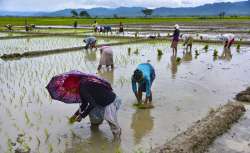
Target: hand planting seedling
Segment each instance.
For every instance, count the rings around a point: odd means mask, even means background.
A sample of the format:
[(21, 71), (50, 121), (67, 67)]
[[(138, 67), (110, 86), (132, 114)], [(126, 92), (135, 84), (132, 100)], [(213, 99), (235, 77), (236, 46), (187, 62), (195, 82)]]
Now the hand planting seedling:
[(68, 122), (69, 124), (73, 124), (77, 121), (75, 117), (70, 117), (69, 119), (68, 117)]
[(138, 109), (151, 109), (155, 107), (151, 104), (137, 103), (136, 103), (132, 105)]
[(158, 56), (162, 56), (163, 54), (162, 50), (161, 49), (157, 49), (157, 54)]
[(219, 56), (218, 55), (218, 53), (217, 49), (215, 49), (213, 55), (215, 57)]
[(241, 46), (239, 45), (241, 44), (237, 44), (237, 50), (239, 50)]

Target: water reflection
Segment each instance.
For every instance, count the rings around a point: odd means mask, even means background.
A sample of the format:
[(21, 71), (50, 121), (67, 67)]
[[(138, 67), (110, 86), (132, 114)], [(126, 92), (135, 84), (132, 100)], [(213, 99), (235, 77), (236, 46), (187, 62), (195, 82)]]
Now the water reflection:
[(107, 81), (113, 85), (114, 83), (114, 70), (109, 70), (111, 71), (99, 71), (99, 74), (98, 75), (103, 78), (107, 80)]
[(231, 49), (225, 47), (223, 50), (222, 55), (221, 53), (220, 59), (228, 61), (231, 61), (232, 57)]
[(178, 69), (178, 65), (180, 64), (180, 60), (178, 63), (177, 58), (176, 56), (171, 56), (170, 60), (171, 62), (171, 68), (172, 78), (175, 79), (176, 77), (176, 76)]
[(192, 61), (193, 57), (192, 55), (192, 51), (188, 52), (187, 50), (183, 52), (183, 59), (182, 57), (183, 62), (188, 62)]
[(150, 114), (150, 109), (146, 109), (142, 110), (143, 109), (137, 109), (135, 113), (133, 114), (131, 127), (134, 131), (134, 138), (135, 144), (139, 144), (144, 136), (151, 132), (152, 128), (153, 130), (154, 123), (153, 118)]
[(115, 153), (120, 147), (120, 142), (116, 141), (111, 141), (104, 132), (98, 129), (92, 129), (90, 135), (88, 139), (82, 140), (77, 141), (73, 139), (71, 143), (72, 143), (71, 145), (67, 145), (64, 147), (66, 147), (64, 152), (67, 153), (84, 153), (82, 152), (91, 153)]
[(88, 61), (96, 61), (96, 51), (92, 50), (84, 50), (85, 52), (85, 59)]

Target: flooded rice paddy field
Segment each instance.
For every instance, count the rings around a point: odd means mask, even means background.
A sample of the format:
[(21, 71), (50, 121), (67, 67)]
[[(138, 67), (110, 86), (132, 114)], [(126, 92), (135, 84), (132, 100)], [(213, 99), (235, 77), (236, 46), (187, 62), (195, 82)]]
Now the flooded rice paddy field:
[(83, 33), (88, 31), (90, 30), (82, 29), (76, 29), (72, 28), (64, 29), (46, 29), (38, 28), (40, 29), (35, 29), (31, 32), (47, 33)]
[(0, 32), (0, 38), (3, 37), (9, 37), (20, 36), (24, 36), (25, 34), (11, 33)]
[[(121, 151), (125, 153), (131, 153), (135, 151), (146, 151), (153, 147), (164, 144), (165, 141), (174, 137), (189, 127), (192, 123), (205, 116), (211, 108), (215, 108), (233, 98), (236, 93), (246, 88), (250, 83), (249, 79), (250, 73), (250, 46), (241, 46), (239, 53), (234, 46), (230, 51), (224, 52), (222, 45), (209, 45), (208, 51), (203, 50), (204, 44), (194, 44), (193, 50), (197, 50), (200, 54), (196, 57), (194, 51), (191, 53), (183, 53), (184, 49), (180, 45), (178, 55), (182, 60), (178, 63), (172, 53), (169, 42), (161, 42), (157, 43), (147, 43), (113, 46), (114, 53), (115, 67), (115, 71), (109, 71), (103, 70), (97, 74), (112, 83), (115, 91), (122, 99), (123, 104), (119, 112), (119, 121), (122, 128), (122, 136), (120, 144), (112, 141), (112, 134), (106, 121), (101, 127), (99, 131), (91, 131), (88, 117), (83, 122), (72, 125), (68, 124), (68, 117), (72, 115), (77, 109), (79, 105), (68, 105), (51, 99), (45, 87), (52, 76), (71, 70), (78, 70), (89, 73), (97, 73), (96, 69), (100, 58), (99, 51), (90, 51), (80, 50), (76, 52), (44, 56), (33, 58), (24, 58), (19, 60), (7, 61), (0, 60), (0, 67), (1, 71), (0, 78), (0, 138), (0, 152), (9, 151), (13, 149), (11, 142), (16, 140), (18, 134), (24, 134), (25, 138), (25, 144), (31, 148), (32, 152), (77, 153), (85, 152), (94, 153), (112, 153), (117, 151)], [(131, 75), (136, 67), (140, 62), (149, 62), (156, 68), (156, 79), (153, 85), (153, 99), (154, 109), (146, 110), (137, 110), (132, 106), (136, 101), (131, 89)], [(157, 56), (157, 49), (161, 49), (164, 53), (161, 58)], [(213, 52), (216, 48), (220, 54), (218, 58), (213, 57)], [(128, 47), (132, 50), (130, 56), (128, 53)], [(138, 54), (134, 51), (139, 50)]]
[[(138, 32), (129, 31), (125, 31), (124, 33), (113, 32), (112, 35), (110, 32), (109, 34), (95, 33), (91, 32), (87, 33), (77, 33), (77, 35), (88, 35), (105, 36), (122, 36), (131, 37), (135, 37), (136, 34), (138, 36), (136, 37), (146, 38), (150, 36), (154, 36), (159, 37), (157, 36), (164, 37), (170, 36), (173, 34), (170, 32), (155, 32), (151, 31), (147, 32), (138, 31)], [(188, 34), (192, 36), (195, 40), (219, 40), (219, 36), (223, 35), (225, 33), (221, 33), (217, 32), (218, 33), (210, 32), (184, 32), (181, 34)], [(250, 41), (250, 33), (234, 33), (236, 42), (237, 41)]]
[[(34, 51), (49, 50), (63, 48), (67, 48), (84, 46), (84, 45), (83, 41), (84, 37), (82, 38), (58, 36), (54, 36), (54, 37), (49, 36), (47, 37), (42, 37), (30, 38), (32, 37), (27, 38), (15, 39), (11, 39), (1, 40), (0, 43), (0, 54), (21, 53), (29, 51)], [(119, 42), (121, 40), (113, 40), (107, 39), (103, 38), (105, 39), (98, 39), (97, 45), (98, 44), (103, 44)]]

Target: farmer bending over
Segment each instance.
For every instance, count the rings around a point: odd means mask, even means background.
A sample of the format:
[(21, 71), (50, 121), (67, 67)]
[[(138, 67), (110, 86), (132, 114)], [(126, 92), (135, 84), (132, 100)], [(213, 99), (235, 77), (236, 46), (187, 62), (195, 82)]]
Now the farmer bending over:
[(107, 121), (110, 127), (115, 139), (120, 138), (121, 133), (121, 129), (118, 123), (117, 116), (117, 112), (120, 107), (121, 103), (121, 99), (114, 93), (112, 88), (110, 84), (101, 80), (94, 78), (90, 76), (91, 77), (85, 78), (83, 78), (80, 82), (80, 95), (82, 103), (81, 103), (80, 107), (70, 119), (74, 121), (75, 120), (79, 122), (84, 118), (89, 115), (89, 117), (91, 124), (91, 128), (93, 129), (97, 128), (98, 130), (99, 125), (102, 124), (103, 120)]
[(108, 34), (110, 32), (112, 35), (112, 30), (111, 26), (103, 26), (104, 30), (103, 32)]
[(102, 46), (100, 49), (101, 56), (98, 68), (99, 71), (102, 67), (102, 65), (106, 65), (107, 69), (110, 65), (111, 67), (112, 71), (114, 67), (113, 62), (113, 52), (111, 47), (109, 46)]
[(185, 45), (187, 52), (189, 47), (191, 53), (192, 49), (193, 37), (189, 34), (185, 34), (183, 35), (182, 36), (182, 37), (184, 41), (183, 45), (184, 47)]
[(235, 35), (233, 34), (232, 34), (228, 33), (230, 34), (225, 34), (220, 36), (220, 40), (223, 40), (224, 42), (224, 48), (226, 48), (230, 49), (231, 46), (234, 42)]
[[(139, 64), (132, 77), (132, 88), (135, 95), (137, 99), (139, 105), (142, 101), (142, 92), (146, 92), (146, 97), (144, 103), (145, 104), (147, 104), (149, 102), (150, 105), (152, 102), (152, 94), (151, 87), (153, 82), (155, 78), (155, 71), (152, 65), (148, 63), (141, 63), (143, 64)], [(138, 83), (138, 87), (137, 89), (137, 85)]]
[(85, 48), (86, 49), (91, 48), (89, 49), (96, 48), (97, 49), (96, 45), (97, 41), (95, 37), (88, 37), (84, 39), (83, 42), (86, 43)]

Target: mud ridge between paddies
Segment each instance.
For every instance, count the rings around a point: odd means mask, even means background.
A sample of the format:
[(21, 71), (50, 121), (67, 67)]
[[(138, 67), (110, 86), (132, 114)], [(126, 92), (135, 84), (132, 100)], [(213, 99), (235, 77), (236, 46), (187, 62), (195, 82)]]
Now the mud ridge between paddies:
[(207, 116), (201, 120), (198, 120), (194, 125), (189, 128), (184, 132), (178, 135), (174, 138), (162, 146), (159, 147), (152, 150), (151, 151), (150, 153), (201, 153), (207, 150), (208, 147), (216, 138), (224, 133), (231, 128), (232, 125), (239, 120), (246, 110), (243, 104), (242, 104), (238, 102), (229, 102), (229, 103), (225, 105), (220, 107), (216, 110), (211, 110)]
[[(84, 49), (84, 46), (79, 46), (81, 47), (64, 48), (51, 50), (34, 51), (30, 51), (22, 53), (21, 53), (3, 54), (0, 58), (4, 60), (19, 60), (20, 58), (27, 57), (45, 56), (46, 55), (62, 53), (72, 51), (78, 51)], [(131, 41), (130, 41), (114, 43), (105, 44), (99, 45), (97, 45), (97, 47), (106, 46), (114, 46), (127, 44), (138, 43), (152, 40), (150, 39), (135, 39)]]

